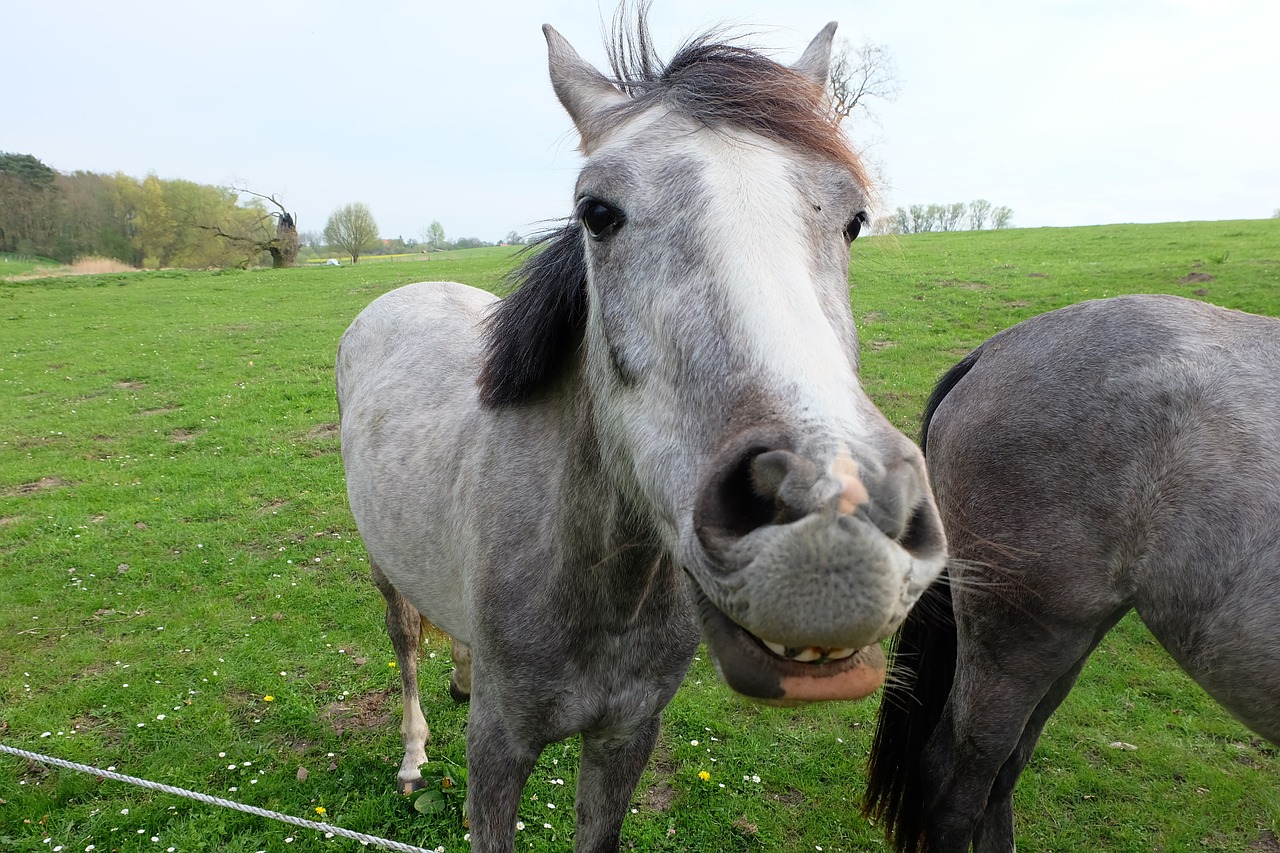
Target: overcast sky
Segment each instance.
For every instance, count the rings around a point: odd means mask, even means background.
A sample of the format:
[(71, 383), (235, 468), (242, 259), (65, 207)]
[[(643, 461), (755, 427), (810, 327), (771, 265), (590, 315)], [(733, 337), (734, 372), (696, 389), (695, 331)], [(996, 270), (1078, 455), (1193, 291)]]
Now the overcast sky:
[[(301, 230), (320, 230), (333, 209), (352, 200), (369, 204), (384, 236), (418, 237), (433, 219), (442, 222), (448, 236), (496, 240), (569, 214), (579, 156), (569, 120), (555, 100), (547, 76), (542, 23), (552, 23), (588, 60), (603, 66), (602, 26), (613, 16), (613, 0), (423, 0), (357, 3), (328, 0), (219, 0), (211, 3), (72, 0), (14, 1), (0, 15), (5, 34), (0, 52), (0, 150), (33, 155), (60, 171), (85, 170), (240, 185), (283, 199), (300, 217)], [(902, 93), (894, 103), (875, 103), (878, 121), (846, 124), (855, 143), (880, 167), (886, 207), (983, 199), (1014, 209), (1014, 224), (1023, 227), (1269, 217), (1280, 205), (1280, 2), (1274, 0), (776, 0), (655, 0), (650, 23), (664, 58), (690, 35), (720, 23), (742, 26), (782, 61), (792, 61), (825, 23), (837, 19), (844, 39), (885, 43), (896, 63)]]

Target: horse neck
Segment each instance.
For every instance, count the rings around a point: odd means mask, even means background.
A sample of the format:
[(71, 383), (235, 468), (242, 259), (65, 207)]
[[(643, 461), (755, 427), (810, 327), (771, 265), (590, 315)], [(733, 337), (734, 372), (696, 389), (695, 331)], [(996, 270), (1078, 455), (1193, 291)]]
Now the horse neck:
[(555, 513), (555, 535), (560, 552), (558, 588), (565, 591), (573, 590), (586, 606), (603, 618), (630, 620), (645, 606), (670, 607), (683, 596), (682, 580), (651, 513), (639, 507), (623, 466), (611, 465), (603, 457), (590, 395), (581, 382), (572, 382), (567, 415), (560, 497)]

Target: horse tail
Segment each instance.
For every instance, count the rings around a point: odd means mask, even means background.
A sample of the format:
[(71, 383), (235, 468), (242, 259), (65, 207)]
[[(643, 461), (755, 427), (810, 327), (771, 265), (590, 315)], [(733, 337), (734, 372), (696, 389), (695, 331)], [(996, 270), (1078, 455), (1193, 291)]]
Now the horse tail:
[[(881, 821), (897, 853), (914, 853), (927, 847), (924, 835), (924, 789), (921, 763), (925, 747), (939, 722), (953, 683), (957, 650), (957, 641), (949, 574), (945, 573), (929, 587), (914, 606), (892, 640), (892, 661), (878, 713), (877, 725), (868, 762), (868, 786), (863, 803), (863, 815)], [(927, 403), (923, 419), (920, 444), (927, 454), (928, 429), (941, 402), (975, 364), (981, 352), (981, 346), (950, 369), (937, 383)]]
[(881, 822), (896, 851), (908, 853), (924, 849), (924, 793), (921, 763), (924, 749), (939, 721), (952, 686), (957, 649), (949, 579), (945, 573), (919, 598), (892, 642), (892, 661), (878, 713), (877, 725), (868, 762), (868, 785), (862, 808), (863, 815)]
[(923, 416), (920, 440), (920, 446), (927, 457), (927, 439), (930, 426), (937, 409), (945, 398), (976, 364), (983, 350), (984, 344), (975, 349), (947, 371), (936, 384), (927, 402)]

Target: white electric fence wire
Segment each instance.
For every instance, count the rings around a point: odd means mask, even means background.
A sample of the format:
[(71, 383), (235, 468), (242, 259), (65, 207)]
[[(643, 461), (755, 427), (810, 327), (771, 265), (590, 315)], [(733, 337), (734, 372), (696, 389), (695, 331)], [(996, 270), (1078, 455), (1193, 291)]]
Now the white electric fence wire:
[(68, 761), (0, 744), (0, 752), (6, 753), (43, 764), (77, 771), (199, 801), (204, 803), (231, 809), (354, 840), (403, 853), (439, 853), (440, 847), (435, 851), (353, 831), (321, 822), (311, 821), (197, 792)]

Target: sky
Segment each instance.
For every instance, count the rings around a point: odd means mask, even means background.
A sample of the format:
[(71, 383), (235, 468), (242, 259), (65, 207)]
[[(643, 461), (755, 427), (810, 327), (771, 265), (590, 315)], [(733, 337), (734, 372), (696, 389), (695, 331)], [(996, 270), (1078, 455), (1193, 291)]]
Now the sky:
[[(592, 63), (607, 69), (602, 37), (615, 11), (613, 0), (365, 0), (220, 0), (216, 3), (77, 0), (8, 3), (0, 17), (0, 151), (33, 155), (54, 168), (236, 185), (281, 199), (299, 218), (300, 231), (320, 231), (335, 208), (354, 201), (369, 205), (384, 237), (420, 238), (432, 220), (442, 223), (448, 237), (497, 241), (512, 231), (528, 235), (569, 214), (580, 157), (571, 123), (551, 92), (541, 25), (550, 22)], [(887, 46), (901, 91), (894, 102), (873, 102), (874, 117), (846, 121), (847, 134), (877, 171), (883, 208), (982, 199), (1012, 208), (1015, 227), (1264, 218), (1280, 209), (1280, 2), (1273, 0), (808, 0), (654, 0), (649, 20), (659, 52), (666, 59), (689, 37), (717, 25), (735, 26), (781, 61), (792, 62), (827, 21), (839, 21), (839, 38)]]

